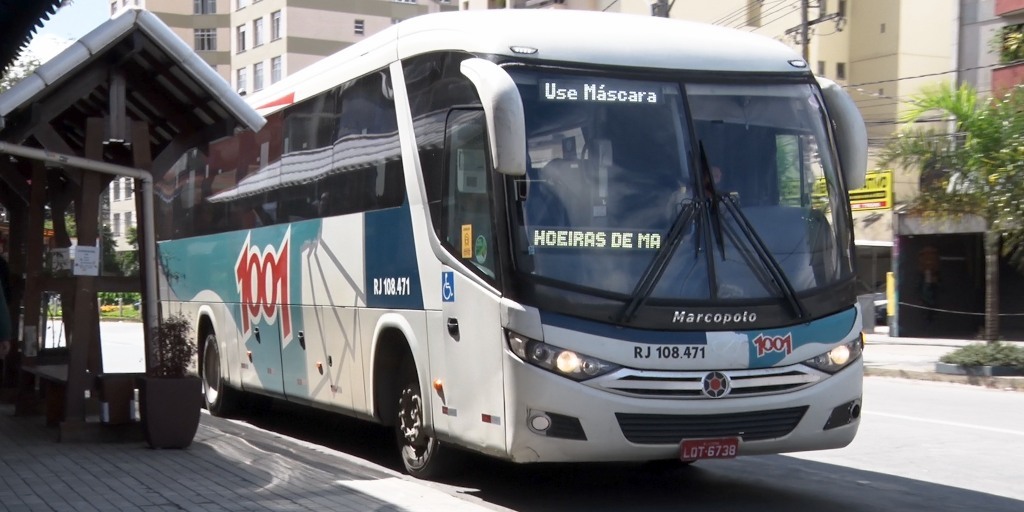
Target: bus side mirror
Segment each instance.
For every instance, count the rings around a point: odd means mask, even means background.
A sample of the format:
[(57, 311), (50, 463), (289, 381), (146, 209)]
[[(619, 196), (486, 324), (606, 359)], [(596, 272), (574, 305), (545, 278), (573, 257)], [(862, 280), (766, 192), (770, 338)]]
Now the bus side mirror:
[(523, 104), (518, 89), (510, 76), (496, 64), (480, 58), (472, 58), (461, 62), (461, 71), (474, 85), (480, 97), (486, 118), (490, 156), (495, 169), (502, 174), (514, 176), (524, 176), (526, 171), (526, 140)]
[(848, 190), (852, 190), (864, 187), (866, 174), (867, 160), (867, 134), (865, 124), (857, 106), (846, 92), (837, 84), (830, 80), (818, 77), (818, 81), (824, 97), (828, 114), (835, 124), (836, 140), (840, 165)]

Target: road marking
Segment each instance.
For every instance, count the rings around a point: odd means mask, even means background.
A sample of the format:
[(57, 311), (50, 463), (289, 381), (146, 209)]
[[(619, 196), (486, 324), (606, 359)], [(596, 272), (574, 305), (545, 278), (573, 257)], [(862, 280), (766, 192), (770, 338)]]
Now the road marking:
[(864, 414), (878, 416), (882, 416), (897, 419), (907, 420), (957, 427), (981, 430), (990, 432), (1014, 435), (1020, 436), (1024, 436), (1024, 431), (1020, 431), (982, 426), (964, 423), (940, 420), (927, 419), (918, 417), (895, 414), (876, 412), (878, 411), (864, 411)]
[(427, 511), (442, 510), (456, 512), (487, 512), (491, 510), (507, 510), (505, 509), (493, 509), (452, 496), (443, 491), (424, 484), (405, 480), (401, 478), (386, 478), (377, 480), (338, 480), (336, 483), (366, 496), (380, 500), (390, 505), (378, 510), (390, 510), (396, 507), (410, 511)]

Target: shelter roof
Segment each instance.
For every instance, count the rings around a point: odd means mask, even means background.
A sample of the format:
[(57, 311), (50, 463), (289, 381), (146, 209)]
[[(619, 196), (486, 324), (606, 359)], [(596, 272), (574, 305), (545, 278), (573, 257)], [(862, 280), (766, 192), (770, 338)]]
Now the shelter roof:
[[(154, 14), (141, 9), (127, 9), (118, 16), (100, 25), (0, 96), (0, 139), (15, 144), (38, 145), (52, 151), (82, 155), (85, 145), (87, 118), (105, 118), (108, 122), (107, 140), (119, 141), (129, 130), (118, 131), (117, 122), (119, 117), (148, 123), (150, 149), (156, 170), (163, 171), (169, 163), (160, 161), (162, 156), (174, 162), (186, 147), (229, 135), (237, 128), (260, 129), (266, 121), (232, 90), (230, 85)], [(117, 157), (106, 153), (105, 159)]]

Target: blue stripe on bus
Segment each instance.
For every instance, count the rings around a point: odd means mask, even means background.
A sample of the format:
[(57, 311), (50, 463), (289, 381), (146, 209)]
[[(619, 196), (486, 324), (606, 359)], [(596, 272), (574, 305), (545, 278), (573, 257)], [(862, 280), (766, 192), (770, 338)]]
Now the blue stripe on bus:
[[(805, 324), (774, 329), (742, 331), (733, 331), (746, 335), (750, 344), (751, 363), (756, 361), (758, 367), (774, 364), (783, 358), (785, 354), (762, 354), (759, 358), (754, 340), (760, 336), (790, 337), (792, 349), (810, 343), (830, 344), (839, 342), (852, 331), (857, 312), (852, 308)], [(541, 312), (541, 320), (544, 325), (562, 328), (582, 333), (636, 343), (657, 344), (701, 345), (707, 343), (707, 333), (703, 331), (656, 331), (622, 327), (568, 316), (550, 312)]]
[(773, 366), (780, 362), (794, 350), (801, 346), (814, 343), (828, 345), (840, 342), (852, 331), (856, 317), (856, 308), (850, 308), (841, 312), (800, 325), (746, 332), (748, 339), (749, 363), (751, 368), (763, 368)]
[(707, 343), (706, 333), (702, 331), (658, 331), (629, 328), (542, 311), (541, 320), (544, 325), (562, 328), (587, 334), (637, 343), (659, 344), (702, 345)]
[(407, 199), (400, 207), (371, 211), (364, 214), (365, 279), (366, 301), (368, 307), (377, 308), (412, 309), (423, 309), (423, 300), (409, 205)]

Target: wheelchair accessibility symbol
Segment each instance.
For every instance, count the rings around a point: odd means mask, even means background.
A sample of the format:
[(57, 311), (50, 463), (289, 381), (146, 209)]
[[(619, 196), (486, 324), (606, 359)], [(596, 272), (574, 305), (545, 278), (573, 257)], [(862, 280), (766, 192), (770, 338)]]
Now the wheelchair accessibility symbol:
[(442, 298), (443, 302), (454, 302), (455, 298), (455, 294), (454, 273), (451, 271), (442, 272)]

